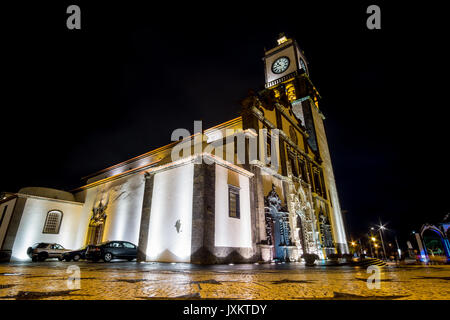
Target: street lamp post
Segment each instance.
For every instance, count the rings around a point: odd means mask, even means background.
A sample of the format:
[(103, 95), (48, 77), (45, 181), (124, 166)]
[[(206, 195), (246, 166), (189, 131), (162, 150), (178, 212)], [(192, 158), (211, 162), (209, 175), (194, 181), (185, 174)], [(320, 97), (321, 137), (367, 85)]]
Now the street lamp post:
[(362, 249), (363, 251), (362, 243), (361, 242), (361, 238), (359, 238), (358, 240), (360, 247), (359, 252), (359, 256), (360, 258), (363, 252)]
[(386, 252), (383, 238), (382, 231), (383, 229), (384, 231), (384, 227), (385, 226), (381, 225), (381, 221), (380, 224), (380, 226), (378, 232), (379, 230), (380, 237), (382, 244), (383, 251), (385, 259), (386, 261), (387, 259)]
[(372, 243), (371, 242), (373, 237), (371, 236), (369, 236), (369, 245), (371, 253), (371, 256), (374, 257), (374, 255), (372, 247)]
[(399, 258), (400, 260), (401, 258), (401, 251), (397, 240), (397, 236), (395, 236), (395, 241), (397, 246), (397, 250)]

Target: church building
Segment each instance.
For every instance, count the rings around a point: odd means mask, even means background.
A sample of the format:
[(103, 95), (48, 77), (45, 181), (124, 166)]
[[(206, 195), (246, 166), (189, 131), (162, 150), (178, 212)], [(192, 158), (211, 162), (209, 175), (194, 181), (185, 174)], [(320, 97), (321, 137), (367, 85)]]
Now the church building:
[(0, 198), (0, 253), (12, 261), (28, 261), (27, 248), (38, 242), (58, 243), (66, 248), (74, 249), (111, 240), (124, 240), (138, 245), (138, 261), (179, 262), (203, 264), (284, 261), (300, 261), (301, 255), (307, 253), (317, 254), (322, 260), (332, 253), (348, 253), (348, 247), (328, 145), (323, 122), (325, 118), (319, 108), (320, 95), (310, 79), (307, 60), (296, 41), (281, 35), (275, 47), (264, 53), (265, 88), (258, 92), (252, 92), (242, 101), (240, 116), (211, 128), (184, 137), (167, 145), (97, 172), (85, 178), (82, 186), (69, 192), (46, 188), (23, 188), (16, 193), (4, 192)]

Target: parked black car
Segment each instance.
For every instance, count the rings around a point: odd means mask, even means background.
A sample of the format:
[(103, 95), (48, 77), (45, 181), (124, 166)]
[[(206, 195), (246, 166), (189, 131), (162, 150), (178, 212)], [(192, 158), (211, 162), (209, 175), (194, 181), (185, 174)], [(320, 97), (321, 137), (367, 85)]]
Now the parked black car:
[(85, 254), (88, 246), (84, 246), (83, 248), (77, 250), (66, 252), (62, 254), (62, 259), (68, 262), (72, 260), (74, 261), (78, 261), (81, 259), (86, 259), (86, 258)]
[(89, 245), (85, 253), (86, 259), (91, 260), (95, 262), (102, 259), (106, 262), (110, 262), (114, 259), (126, 259), (130, 261), (137, 258), (137, 246), (129, 242), (125, 241), (110, 241), (97, 245)]

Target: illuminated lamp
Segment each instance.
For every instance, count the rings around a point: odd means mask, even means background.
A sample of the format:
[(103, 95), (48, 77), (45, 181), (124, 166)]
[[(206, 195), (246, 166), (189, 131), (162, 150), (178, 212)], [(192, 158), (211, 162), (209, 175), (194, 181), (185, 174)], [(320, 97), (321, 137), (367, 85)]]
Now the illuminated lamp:
[(280, 38), (278, 39), (277, 40), (278, 45), (280, 45), (288, 41), (288, 40), (284, 34), (280, 34)]
[(286, 90), (287, 96), (289, 101), (293, 101), (297, 99), (296, 97), (295, 88), (293, 83), (290, 83), (286, 85)]

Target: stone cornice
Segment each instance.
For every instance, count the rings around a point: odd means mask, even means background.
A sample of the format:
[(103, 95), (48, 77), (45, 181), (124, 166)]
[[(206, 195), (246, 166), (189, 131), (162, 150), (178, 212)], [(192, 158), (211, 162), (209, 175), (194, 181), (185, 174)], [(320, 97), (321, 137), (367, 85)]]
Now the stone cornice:
[(71, 204), (82, 206), (84, 205), (84, 202), (71, 201), (67, 200), (57, 199), (44, 197), (32, 195), (17, 193), (16, 196), (20, 198), (28, 198), (40, 200), (57, 202)]
[(0, 199), (0, 204), (10, 201), (18, 197), (17, 196), (16, 194), (9, 194), (7, 197), (1, 200)]
[(246, 170), (227, 161), (217, 157), (209, 153), (202, 153), (200, 154), (196, 154), (174, 161), (168, 163), (160, 166), (156, 166), (159, 161), (137, 168), (128, 171), (117, 175), (93, 182), (93, 183), (80, 187), (71, 191), (72, 192), (76, 192), (88, 189), (105, 183), (114, 181), (127, 176), (143, 172), (145, 171), (146, 174), (154, 174), (181, 166), (198, 161), (198, 157), (208, 158), (209, 160), (229, 169), (249, 177), (253, 177), (253, 173)]
[(177, 167), (192, 163), (205, 163), (202, 161), (206, 158), (211, 162), (213, 162), (226, 168), (251, 178), (254, 174), (248, 171), (221, 158), (208, 153), (204, 152), (200, 154), (195, 154), (191, 156), (175, 161), (169, 163), (164, 165), (155, 167), (150, 169), (146, 171), (146, 173), (153, 174), (168, 170), (173, 169)]
[(252, 160), (250, 164), (260, 168), (263, 171), (283, 181), (290, 181), (291, 179), (289, 177), (281, 175), (270, 167), (269, 167), (259, 160)]
[(158, 161), (153, 162), (140, 167), (134, 168), (116, 175), (99, 180), (96, 181), (81, 187), (71, 190), (72, 193), (77, 192), (94, 187), (101, 184), (119, 179), (132, 174), (138, 173), (147, 169), (155, 165), (161, 161), (162, 160), (158, 160)]
[(169, 144), (159, 148), (153, 150), (138, 156), (119, 163), (117, 164), (101, 170), (87, 176), (83, 177), (82, 176), (82, 180), (86, 180), (89, 178), (91, 178), (101, 174), (102, 173), (110, 171), (114, 169), (125, 165), (147, 157), (172, 148), (175, 145), (181, 141), (176, 141)]
[(202, 157), (206, 157), (211, 159), (212, 160), (217, 164), (241, 174), (246, 176), (250, 178), (254, 176), (255, 175), (251, 172), (243, 168), (233, 164), (221, 158), (220, 158), (208, 153), (204, 153), (203, 152)]

